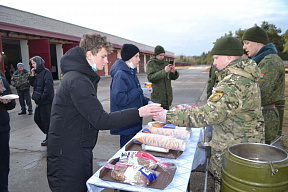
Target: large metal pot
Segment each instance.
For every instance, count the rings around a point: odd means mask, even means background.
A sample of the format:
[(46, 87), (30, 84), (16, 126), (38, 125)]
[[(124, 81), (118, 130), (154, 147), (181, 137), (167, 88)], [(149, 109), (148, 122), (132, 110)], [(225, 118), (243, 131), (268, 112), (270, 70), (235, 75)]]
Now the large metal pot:
[(223, 161), (222, 188), (222, 192), (231, 192), (235, 191), (248, 192), (288, 192), (288, 154), (283, 150), (273, 146), (264, 144), (254, 143), (239, 143), (241, 144), (236, 144), (229, 147), (224, 156)]

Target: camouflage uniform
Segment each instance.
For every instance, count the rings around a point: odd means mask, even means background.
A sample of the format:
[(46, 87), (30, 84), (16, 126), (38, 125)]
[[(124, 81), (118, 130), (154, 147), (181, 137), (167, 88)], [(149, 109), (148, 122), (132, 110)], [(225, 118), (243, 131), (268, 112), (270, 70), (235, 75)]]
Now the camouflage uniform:
[(11, 85), (15, 87), (16, 87), (17, 90), (21, 91), (25, 90), (30, 89), (29, 78), (30, 74), (25, 68), (22, 73), (18, 70), (15, 71), (12, 77), (11, 81)]
[(161, 106), (165, 109), (169, 109), (172, 103), (173, 99), (173, 94), (171, 84), (171, 80), (176, 80), (179, 76), (179, 75), (178, 71), (175, 71), (175, 74), (171, 72), (166, 73), (164, 68), (168, 65), (167, 61), (157, 59), (154, 55), (149, 61), (148, 61), (146, 70), (147, 76), (148, 81), (152, 83), (153, 92), (152, 92), (151, 96), (151, 100), (156, 103), (161, 103)]
[(276, 47), (271, 43), (266, 44), (252, 59), (257, 63), (261, 71), (260, 85), (261, 93), (262, 112), (264, 117), (265, 125), (265, 141), (268, 145), (272, 140), (276, 139), (280, 125), (280, 120), (278, 110), (273, 105), (271, 108), (271, 105), (283, 102), (285, 102), (285, 97), (284, 93), (285, 89), (285, 68), (283, 62), (280, 57), (276, 54), (277, 52)]
[[(260, 91), (257, 82), (260, 76), (260, 71), (255, 62), (248, 59), (240, 58), (231, 62), (222, 70), (217, 73), (219, 82), (213, 90), (212, 94), (204, 106), (187, 110), (182, 110), (168, 111), (166, 117), (166, 122), (175, 124), (179, 126), (198, 127), (213, 125), (213, 136), (210, 142), (211, 150), (211, 157), (209, 167), (210, 172), (215, 176), (217, 180), (221, 181), (222, 156), (226, 148), (234, 144), (244, 142), (249, 142), (264, 143), (264, 120), (261, 112)], [(219, 184), (216, 191), (221, 189)]]
[(208, 100), (211, 95), (212, 95), (212, 91), (214, 87), (218, 81), (216, 75), (216, 71), (218, 71), (218, 70), (213, 64), (212, 62), (209, 73), (209, 78), (207, 84), (207, 98)]

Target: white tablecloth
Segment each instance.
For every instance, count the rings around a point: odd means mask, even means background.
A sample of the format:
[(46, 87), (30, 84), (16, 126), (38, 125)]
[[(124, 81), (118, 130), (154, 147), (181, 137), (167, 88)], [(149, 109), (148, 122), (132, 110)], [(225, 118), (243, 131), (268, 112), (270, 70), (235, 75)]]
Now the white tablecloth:
[[(192, 128), (191, 134), (190, 141), (186, 149), (182, 154), (182, 155), (175, 159), (157, 158), (160, 160), (176, 164), (177, 168), (172, 182), (164, 189), (167, 192), (186, 192), (188, 183), (189, 181), (192, 168), (192, 163), (195, 165), (203, 162), (198, 162), (197, 163), (198, 159), (194, 159), (194, 154), (199, 140), (201, 135), (201, 128)], [(101, 180), (99, 177), (100, 170), (104, 167), (102, 167), (88, 180), (86, 184), (89, 192), (97, 192), (101, 191), (105, 188), (109, 188), (118, 189), (129, 191), (139, 191), (152, 192), (163, 191), (163, 190), (150, 188), (146, 188), (124, 184), (119, 183), (115, 182)], [(124, 150), (125, 152), (125, 146), (119, 150), (111, 159), (119, 157)]]

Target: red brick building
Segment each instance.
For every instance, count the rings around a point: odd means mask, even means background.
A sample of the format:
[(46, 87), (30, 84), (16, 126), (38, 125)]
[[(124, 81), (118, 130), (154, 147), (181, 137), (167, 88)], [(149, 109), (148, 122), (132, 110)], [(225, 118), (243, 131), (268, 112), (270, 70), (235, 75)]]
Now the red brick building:
[[(16, 68), (17, 63), (21, 61), (24, 65), (24, 68), (30, 71), (29, 58), (39, 54), (45, 61), (45, 66), (51, 70), (54, 79), (59, 79), (61, 74), (60, 65), (60, 58), (71, 48), (78, 45), (83, 34), (95, 32), (102, 35), (106, 35), (108, 40), (112, 43), (114, 50), (108, 57), (109, 62), (105, 69), (97, 72), (100, 76), (109, 75), (110, 68), (117, 58), (120, 58), (120, 50), (123, 44), (128, 43), (134, 44), (140, 48), (140, 63), (138, 67), (139, 72), (146, 72), (146, 63), (151, 57), (153, 55), (154, 47), (139, 43), (116, 36), (91, 29), (68, 23), (27, 12), (0, 5), (0, 52), (3, 58), (0, 64), (0, 70), (4, 72), (5, 67), (12, 65)], [(174, 60), (174, 53), (172, 52), (166, 51), (166, 60)]]

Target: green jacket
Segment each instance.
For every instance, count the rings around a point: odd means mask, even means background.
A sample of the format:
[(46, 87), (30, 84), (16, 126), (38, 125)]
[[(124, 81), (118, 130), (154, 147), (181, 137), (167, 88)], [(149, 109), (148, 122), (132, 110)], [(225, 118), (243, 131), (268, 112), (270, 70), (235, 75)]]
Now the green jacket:
[(154, 55), (148, 62), (147, 65), (146, 69), (147, 77), (148, 81), (152, 83), (152, 86), (153, 90), (151, 96), (151, 100), (155, 103), (160, 103), (163, 108), (167, 109), (171, 106), (173, 99), (173, 94), (171, 84), (171, 80), (176, 80), (179, 76), (178, 70), (177, 72), (176, 70), (175, 74), (171, 72), (166, 73), (164, 68), (169, 64), (167, 61), (157, 59)]
[(239, 58), (232, 62), (225, 68), (217, 73), (219, 82), (214, 89), (212, 94), (204, 106), (190, 109), (182, 110), (168, 111), (166, 117), (166, 121), (180, 126), (195, 127), (200, 127), (213, 125), (213, 136), (210, 145), (212, 148), (211, 154), (210, 169), (211, 173), (215, 176), (221, 178), (221, 166), (222, 156), (227, 147), (237, 143), (246, 142), (264, 143), (264, 121), (261, 110), (260, 89), (257, 83), (260, 77), (260, 70), (254, 61), (249, 59)]
[[(252, 58), (258, 65), (261, 71), (262, 78), (260, 80), (261, 98), (262, 106), (273, 104), (277, 104), (284, 106), (285, 100), (285, 94), (284, 96), (285, 88), (285, 68), (282, 60), (277, 54), (276, 48), (272, 43), (268, 43), (260, 49), (256, 55)], [(267, 144), (268, 144), (277, 137), (279, 131), (279, 127), (281, 130), (284, 116), (284, 110), (278, 112), (278, 109), (274, 108), (275, 109), (266, 109), (262, 111), (264, 117), (265, 125), (265, 139)]]
[(262, 76), (264, 77), (260, 79), (260, 83), (261, 95), (262, 106), (271, 104), (275, 104), (278, 101), (285, 100), (285, 94), (284, 96), (285, 86), (285, 68), (283, 62), (280, 57), (276, 54), (269, 54), (263, 58), (259, 63), (258, 66), (260, 68)]
[(30, 88), (29, 79), (29, 75), (30, 75), (28, 71), (25, 69), (21, 72), (18, 70), (15, 71), (11, 79), (11, 85), (15, 87), (18, 91), (22, 91)]

